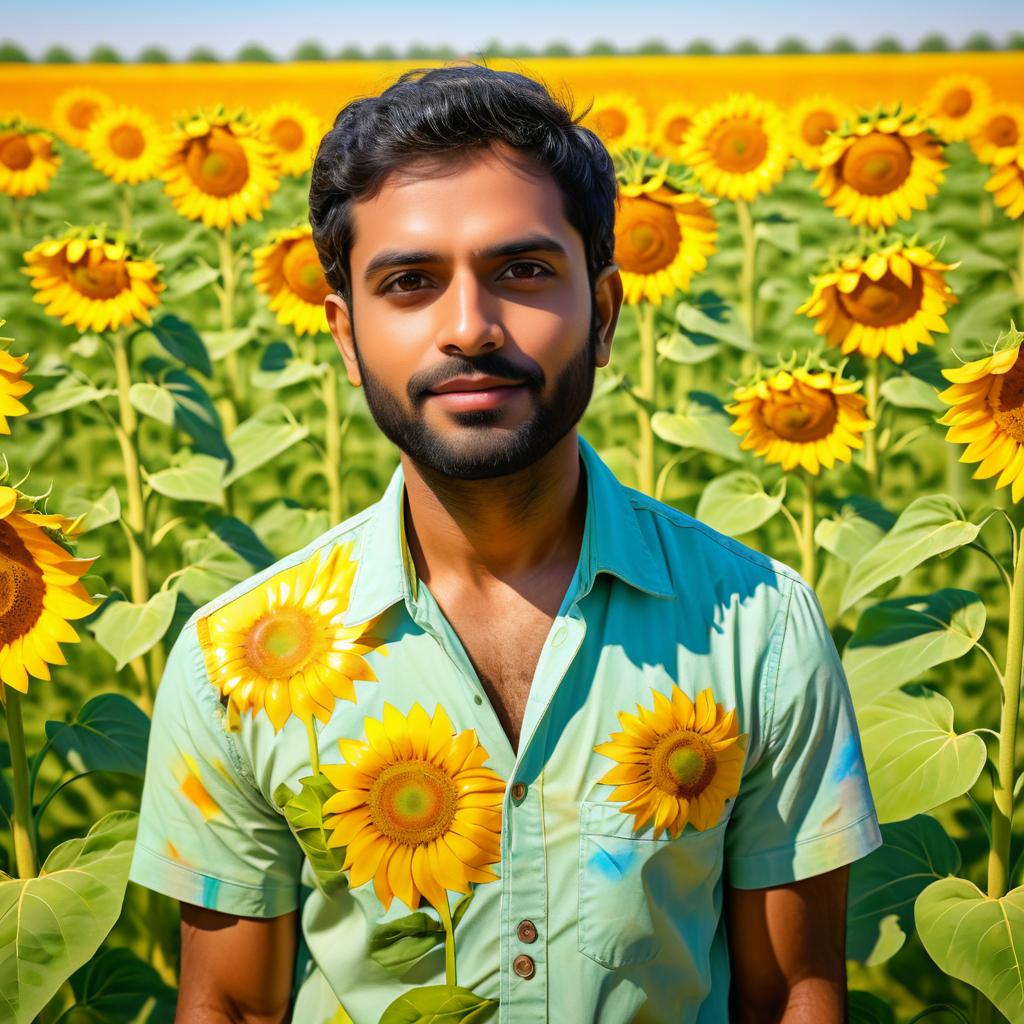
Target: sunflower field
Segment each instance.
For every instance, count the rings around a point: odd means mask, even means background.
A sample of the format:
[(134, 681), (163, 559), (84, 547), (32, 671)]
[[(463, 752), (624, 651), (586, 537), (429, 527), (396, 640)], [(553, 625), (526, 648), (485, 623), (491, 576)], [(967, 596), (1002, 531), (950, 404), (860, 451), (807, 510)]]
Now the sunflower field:
[[(851, 1022), (1024, 1022), (1024, 828), (1018, 811), (1024, 779), (1019, 721), (1024, 647), (1024, 182), (1024, 114), (1018, 70), (988, 54), (966, 69), (952, 57), (792, 58), (811, 71), (779, 80), (733, 58), (692, 59), (694, 89), (664, 59), (536, 61), (549, 85), (558, 76), (574, 84), (578, 111), (614, 154), (620, 187), (615, 249), (627, 296), (610, 366), (601, 370), (581, 430), (621, 480), (798, 569), (817, 592), (836, 640), (853, 698), (885, 845), (851, 866), (847, 938)], [(0, 117), (0, 677), (4, 725), (0, 742), (0, 1022), (172, 1021), (179, 959), (176, 903), (127, 882), (155, 691), (173, 639), (195, 609), (378, 499), (398, 459), (342, 371), (322, 308), (326, 287), (306, 217), (309, 170), (319, 140), (352, 93), (317, 91), (319, 110), (302, 101), (302, 68), (221, 73), (158, 86), (159, 69), (105, 68), (84, 85), (82, 67), (10, 74)], [(179, 784), (201, 815), (204, 786), (185, 764)], [(268, 716), (289, 696), (285, 677), (266, 699)], [(261, 711), (262, 696), (238, 694), (238, 713)], [(339, 1006), (322, 1022), (348, 1020)]]

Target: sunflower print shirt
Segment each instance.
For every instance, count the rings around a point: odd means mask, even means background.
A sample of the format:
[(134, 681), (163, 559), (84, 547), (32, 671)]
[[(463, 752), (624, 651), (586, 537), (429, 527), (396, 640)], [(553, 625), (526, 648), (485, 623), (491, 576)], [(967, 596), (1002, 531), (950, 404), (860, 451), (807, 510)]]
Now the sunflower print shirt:
[(264, 917), (302, 911), (291, 1020), (376, 1024), (394, 1002), (450, 979), (490, 1007), (482, 1021), (727, 1024), (730, 965), (723, 913), (724, 890), (769, 887), (823, 873), (863, 857), (882, 844), (845, 673), (815, 594), (796, 571), (621, 483), (582, 436), (578, 443), (588, 499), (579, 563), (539, 656), (517, 748), (513, 750), (459, 638), (416, 573), (405, 539), (403, 471), (399, 465), (380, 501), (196, 611), (174, 643), (156, 701), (132, 880), (180, 900), (230, 914)]

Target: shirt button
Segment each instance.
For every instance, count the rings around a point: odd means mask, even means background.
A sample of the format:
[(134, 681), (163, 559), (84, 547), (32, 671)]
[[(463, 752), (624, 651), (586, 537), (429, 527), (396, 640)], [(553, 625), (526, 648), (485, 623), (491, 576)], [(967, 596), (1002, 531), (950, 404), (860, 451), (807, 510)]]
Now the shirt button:
[(527, 785), (520, 781), (513, 784), (511, 788), (511, 795), (514, 802), (518, 804), (524, 799), (527, 791)]
[(538, 933), (536, 927), (532, 921), (528, 920), (524, 920), (518, 925), (517, 932), (518, 938), (525, 943), (532, 943), (537, 939)]
[(562, 625), (554, 634), (552, 640), (552, 646), (556, 647), (561, 646), (565, 639), (567, 634), (567, 629)]
[(514, 972), (522, 978), (527, 979), (532, 978), (535, 973), (535, 963), (529, 955), (521, 954), (515, 957), (512, 964)]

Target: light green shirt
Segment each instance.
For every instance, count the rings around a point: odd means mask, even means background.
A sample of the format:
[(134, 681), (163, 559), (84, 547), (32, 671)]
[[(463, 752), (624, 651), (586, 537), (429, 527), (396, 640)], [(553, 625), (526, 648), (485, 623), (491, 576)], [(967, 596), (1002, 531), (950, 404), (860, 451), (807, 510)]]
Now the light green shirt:
[[(173, 646), (156, 701), (132, 880), (180, 900), (232, 914), (269, 918), (301, 907), (302, 939), (296, 971), (295, 1021), (376, 1024), (389, 1003), (416, 986), (445, 984), (444, 946), (438, 943), (413, 964), (390, 968), (368, 953), (375, 931), (412, 913), (397, 897), (386, 913), (371, 884), (322, 886), (273, 796), (283, 782), (295, 792), (310, 773), (310, 750), (304, 722), (292, 716), (278, 733), (264, 712), (229, 723), (200, 649), (201, 623), (216, 611), (341, 542), (352, 542), (357, 567), (344, 624), (356, 624), (383, 613), (374, 632), (388, 647), (365, 655), (377, 680), (356, 681), (356, 701), (338, 700), (326, 725), (317, 724), (321, 763), (342, 763), (338, 739), (366, 740), (365, 718), (382, 719), (385, 701), (406, 715), (417, 702), (430, 713), (441, 704), (457, 732), (473, 728), (491, 767), (505, 782), (497, 882), (479, 883), (455, 933), (459, 985), (500, 1002), (492, 1021), (511, 1022), (690, 1022), (727, 1024), (730, 975), (722, 887), (760, 888), (799, 880), (848, 864), (882, 844), (847, 682), (817, 598), (798, 572), (621, 483), (582, 436), (579, 447), (587, 486), (586, 520), (578, 566), (540, 653), (526, 707), (518, 750), (513, 749), (458, 637), (416, 572), (405, 541), (402, 467), (397, 467), (380, 501), (196, 611)], [(670, 698), (675, 685), (693, 700), (708, 687), (723, 712), (733, 711), (747, 747), (737, 791), (714, 824), (655, 834), (650, 821), (639, 830), (613, 785), (599, 782), (617, 762), (594, 750), (624, 728), (618, 715), (654, 710), (654, 692)]]

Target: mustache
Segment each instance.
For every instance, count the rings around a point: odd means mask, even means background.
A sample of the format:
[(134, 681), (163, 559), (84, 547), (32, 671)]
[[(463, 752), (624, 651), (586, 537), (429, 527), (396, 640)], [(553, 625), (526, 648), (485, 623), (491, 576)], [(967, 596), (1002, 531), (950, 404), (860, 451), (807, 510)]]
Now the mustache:
[(432, 389), (438, 387), (455, 378), (467, 375), (486, 375), (509, 380), (523, 380), (526, 387), (543, 388), (544, 378), (543, 371), (535, 365), (530, 367), (516, 365), (497, 353), (490, 353), (471, 360), (459, 357), (450, 357), (449, 361), (430, 373), (414, 377), (409, 383), (410, 398), (423, 398)]

